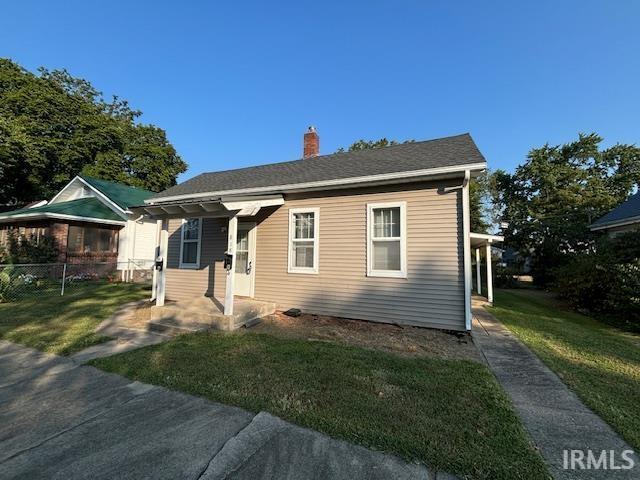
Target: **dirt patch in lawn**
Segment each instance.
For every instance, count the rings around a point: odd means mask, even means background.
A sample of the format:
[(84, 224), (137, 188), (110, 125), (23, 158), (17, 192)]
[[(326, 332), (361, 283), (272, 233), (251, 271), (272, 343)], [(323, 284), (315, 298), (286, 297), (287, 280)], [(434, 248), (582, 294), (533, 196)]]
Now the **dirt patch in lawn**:
[(304, 314), (294, 318), (277, 311), (274, 315), (264, 317), (260, 323), (250, 328), (249, 331), (274, 335), (278, 337), (342, 343), (396, 354), (408, 357), (432, 357), (448, 359), (461, 359), (482, 362), (481, 357), (470, 336), (460, 332), (448, 332), (426, 328), (385, 324), (320, 315)]

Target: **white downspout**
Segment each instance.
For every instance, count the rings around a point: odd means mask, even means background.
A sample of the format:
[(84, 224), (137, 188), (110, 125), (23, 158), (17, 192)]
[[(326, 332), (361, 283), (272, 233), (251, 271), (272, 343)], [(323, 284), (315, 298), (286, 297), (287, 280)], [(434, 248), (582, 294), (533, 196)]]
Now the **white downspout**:
[(470, 240), (470, 197), (469, 192), (470, 170), (465, 170), (462, 192), (463, 233), (464, 270), (464, 285), (465, 307), (465, 324), (466, 330), (470, 331), (472, 327), (471, 295), (472, 281), (471, 249)]

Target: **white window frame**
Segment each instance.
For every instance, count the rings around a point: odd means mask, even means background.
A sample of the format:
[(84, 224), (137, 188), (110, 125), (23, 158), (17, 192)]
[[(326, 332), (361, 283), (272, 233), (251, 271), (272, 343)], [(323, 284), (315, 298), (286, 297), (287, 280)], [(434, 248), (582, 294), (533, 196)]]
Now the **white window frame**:
[[(407, 262), (406, 245), (407, 233), (406, 204), (405, 200), (398, 202), (374, 203), (367, 204), (367, 277), (374, 277), (407, 278)], [(373, 215), (373, 210), (383, 208), (396, 208), (400, 207), (400, 237), (396, 237), (375, 239), (375, 241), (400, 241), (400, 270), (373, 270), (373, 244), (374, 240), (373, 233), (374, 220)]]
[[(316, 207), (317, 208), (293, 208), (289, 209), (289, 227), (288, 250), (288, 273), (318, 274), (319, 270), (319, 235), (320, 213), (320, 209)], [(310, 239), (294, 239), (295, 221), (294, 215), (299, 213), (314, 213), (314, 236), (313, 240), (314, 244), (313, 267), (295, 267), (293, 256), (294, 254), (293, 243), (296, 241), (310, 241)]]
[[(179, 268), (184, 269), (199, 269), (200, 265), (201, 248), (202, 238), (202, 229), (203, 219), (200, 217), (192, 217), (198, 219), (199, 223), (198, 234), (198, 239), (196, 240), (189, 239), (185, 240), (184, 235), (184, 226), (187, 222), (188, 219), (184, 218), (182, 219), (180, 238), (180, 247)], [(184, 242), (189, 243), (193, 243), (197, 242), (197, 246), (196, 263), (183, 263), (183, 258)]]

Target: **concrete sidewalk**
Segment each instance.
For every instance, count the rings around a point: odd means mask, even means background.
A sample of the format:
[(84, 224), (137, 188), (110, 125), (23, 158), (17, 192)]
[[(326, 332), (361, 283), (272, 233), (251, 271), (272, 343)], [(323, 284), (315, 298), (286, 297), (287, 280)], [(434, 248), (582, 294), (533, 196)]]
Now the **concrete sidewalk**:
[(451, 479), (456, 477), (434, 472), (422, 465), (410, 464), (397, 457), (373, 451), (296, 426), (265, 413), (254, 415), (246, 411), (166, 389), (136, 382), (86, 366), (81, 366), (70, 359), (44, 353), (0, 340), (0, 478), (59, 479), (141, 479), (257, 479), (266, 478), (311, 479)]
[(624, 464), (620, 456), (623, 450), (634, 450), (614, 432), (609, 425), (582, 403), (580, 399), (514, 335), (492, 315), (474, 301), (474, 321), (473, 338), (494, 374), (511, 399), (517, 412), (536, 446), (537, 446), (555, 479), (640, 479), (640, 459), (636, 453), (633, 457), (637, 466), (630, 470), (564, 470), (563, 465), (564, 450), (582, 450), (585, 454), (591, 449), (597, 457), (602, 450), (615, 451), (618, 465)]

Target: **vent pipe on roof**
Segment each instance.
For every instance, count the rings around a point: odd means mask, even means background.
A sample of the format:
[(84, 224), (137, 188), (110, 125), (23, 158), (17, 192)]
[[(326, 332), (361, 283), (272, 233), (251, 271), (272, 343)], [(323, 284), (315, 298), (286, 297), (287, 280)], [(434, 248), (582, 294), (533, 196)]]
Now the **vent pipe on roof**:
[(309, 126), (307, 131), (304, 135), (303, 140), (303, 158), (307, 158), (317, 156), (319, 155), (319, 136), (314, 126)]

